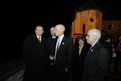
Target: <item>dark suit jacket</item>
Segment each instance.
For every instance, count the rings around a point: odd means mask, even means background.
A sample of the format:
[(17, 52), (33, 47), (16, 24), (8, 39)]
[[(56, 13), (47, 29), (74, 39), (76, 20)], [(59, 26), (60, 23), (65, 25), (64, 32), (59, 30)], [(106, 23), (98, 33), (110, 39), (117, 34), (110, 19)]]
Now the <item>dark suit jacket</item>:
[(94, 46), (91, 51), (90, 50), (85, 59), (84, 66), (83, 80), (86, 81), (107, 81), (109, 75), (109, 71), (110, 67), (109, 69), (110, 65), (110, 54), (108, 50), (104, 47), (103, 46), (100, 42), (97, 42)]
[(112, 44), (108, 42), (104, 41), (102, 43), (107, 50), (108, 48), (109, 53), (110, 52), (112, 58), (113, 51), (112, 48)]
[(70, 69), (71, 68), (74, 56), (74, 46), (73, 39), (67, 36), (64, 36), (62, 40), (59, 48), (57, 53), (55, 63), (56, 63), (55, 66), (58, 73), (62, 73), (65, 72), (65, 68), (67, 68), (69, 71)]
[(43, 81), (44, 81), (45, 78), (46, 80), (46, 75), (48, 60), (48, 56), (46, 44), (46, 39), (43, 37), (42, 36), (41, 43), (39, 42), (36, 36), (37, 35), (30, 35), (32, 36), (28, 36), (25, 40), (23, 46), (22, 51), (26, 65), (26, 68), (24, 76), (23, 81), (36, 81), (40, 80), (39, 81), (43, 79)]
[(49, 47), (49, 55), (54, 55), (56, 42), (57, 38), (58, 37), (54, 38), (50, 37), (47, 39), (47, 43)]

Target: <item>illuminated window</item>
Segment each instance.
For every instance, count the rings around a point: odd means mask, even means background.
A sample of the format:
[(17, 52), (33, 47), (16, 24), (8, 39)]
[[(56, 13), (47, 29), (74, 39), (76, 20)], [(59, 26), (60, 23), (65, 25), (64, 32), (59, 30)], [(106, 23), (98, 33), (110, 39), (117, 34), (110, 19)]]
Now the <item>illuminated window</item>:
[(82, 33), (85, 33), (85, 24), (83, 24)]

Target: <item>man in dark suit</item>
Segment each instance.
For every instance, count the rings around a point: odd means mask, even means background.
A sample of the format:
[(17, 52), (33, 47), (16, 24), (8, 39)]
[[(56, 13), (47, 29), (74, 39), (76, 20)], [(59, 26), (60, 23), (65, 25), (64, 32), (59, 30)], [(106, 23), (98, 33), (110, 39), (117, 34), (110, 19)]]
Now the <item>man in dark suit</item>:
[(111, 37), (107, 35), (106, 34), (103, 38), (102, 43), (107, 50), (108, 48), (109, 53), (110, 51), (111, 57), (112, 58), (113, 51), (112, 48)]
[(55, 50), (54, 61), (55, 59), (54, 70), (54, 81), (68, 81), (68, 79), (69, 75), (73, 60), (74, 54), (74, 44), (73, 39), (68, 36), (65, 36), (64, 33), (65, 29), (64, 25), (60, 24), (57, 24), (55, 27), (55, 34), (58, 38), (56, 43)]
[(48, 71), (48, 79), (49, 81), (53, 81), (54, 77), (53, 78), (53, 73), (54, 59), (54, 55), (56, 42), (57, 37), (55, 35), (55, 27), (51, 27), (50, 30), (50, 32), (51, 36), (47, 39), (47, 43), (49, 47), (49, 58)]
[(55, 35), (55, 27), (51, 27), (50, 29), (50, 33), (51, 35), (47, 40), (47, 41), (49, 48), (49, 58), (50, 62), (49, 65), (53, 65), (53, 59), (50, 58), (53, 58), (55, 50), (55, 46), (57, 38)]
[(86, 39), (87, 39), (87, 43), (89, 43), (92, 47), (86, 56), (84, 64), (83, 80), (84, 81), (108, 81), (110, 66), (110, 54), (108, 50), (99, 42), (99, 40), (101, 36), (101, 32), (97, 29), (90, 29), (87, 34)]
[(35, 30), (35, 34), (27, 37), (24, 42), (23, 46), (22, 51), (26, 66), (24, 75), (23, 80), (24, 81), (39, 81), (43, 80), (41, 81), (46, 81), (46, 75), (47, 77), (46, 73), (47, 71), (48, 57), (49, 57), (47, 51), (48, 53), (47, 49), (46, 40), (42, 35), (44, 32), (44, 30), (42, 26), (38, 25), (39, 26), (36, 26)]

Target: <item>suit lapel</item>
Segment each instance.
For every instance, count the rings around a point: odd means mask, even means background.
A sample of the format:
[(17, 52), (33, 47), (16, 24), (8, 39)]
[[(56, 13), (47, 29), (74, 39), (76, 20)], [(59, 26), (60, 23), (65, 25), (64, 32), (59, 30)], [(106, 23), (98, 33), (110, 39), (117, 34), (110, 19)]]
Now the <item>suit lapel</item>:
[(62, 47), (63, 49), (63, 45), (65, 44), (66, 37), (64, 36), (60, 44), (60, 46), (58, 50), (59, 51)]
[(89, 50), (90, 51), (86, 54), (90, 54), (98, 47), (96, 46), (100, 43), (98, 42), (91, 48), (93, 49)]

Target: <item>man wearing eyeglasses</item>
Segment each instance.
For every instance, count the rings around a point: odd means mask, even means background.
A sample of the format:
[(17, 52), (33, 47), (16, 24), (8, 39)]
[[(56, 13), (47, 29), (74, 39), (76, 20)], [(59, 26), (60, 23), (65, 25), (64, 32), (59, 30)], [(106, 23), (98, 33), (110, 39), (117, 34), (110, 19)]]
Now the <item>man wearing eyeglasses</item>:
[(84, 81), (108, 81), (110, 66), (110, 54), (108, 50), (104, 47), (103, 46), (99, 41), (101, 36), (101, 34), (100, 30), (96, 29), (90, 29), (87, 34), (86, 39), (87, 39), (87, 43), (91, 45), (92, 47), (92, 48), (88, 53), (86, 56), (84, 64), (83, 80)]

